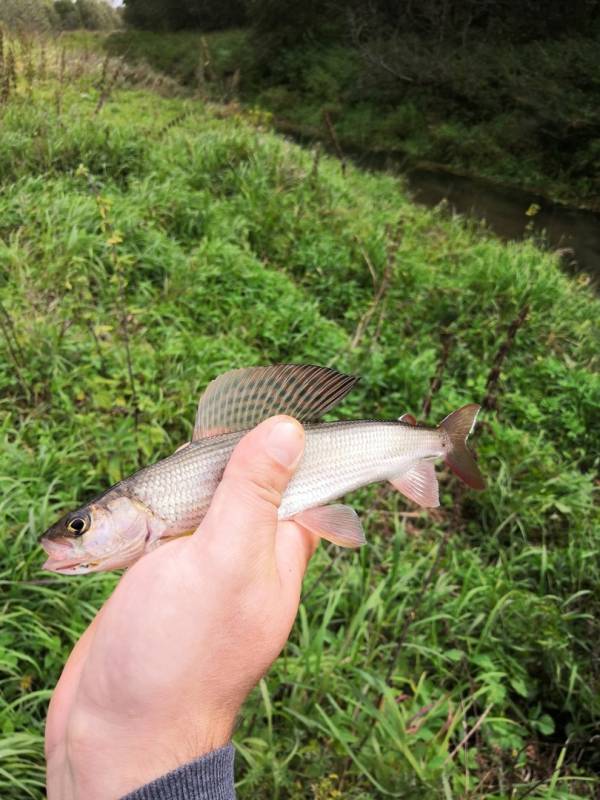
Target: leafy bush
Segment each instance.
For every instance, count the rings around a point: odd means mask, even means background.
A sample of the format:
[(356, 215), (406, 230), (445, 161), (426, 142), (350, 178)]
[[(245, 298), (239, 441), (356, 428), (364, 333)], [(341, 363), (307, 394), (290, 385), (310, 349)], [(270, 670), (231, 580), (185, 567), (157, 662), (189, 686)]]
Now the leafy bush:
[(144, 29), (165, 31), (192, 28), (208, 30), (237, 27), (246, 23), (246, 0), (177, 0), (173, 2), (165, 0), (128, 0), (125, 7), (125, 21), (132, 25)]
[(207, 57), (205, 46), (208, 41), (208, 72), (220, 90), (222, 79), (239, 69), (245, 84), (251, 82), (254, 69), (252, 53), (247, 46), (247, 34), (241, 30), (212, 33), (205, 37), (201, 33), (191, 32), (157, 34), (149, 31), (132, 31), (116, 32), (107, 37), (104, 43), (106, 51), (115, 56), (126, 56), (129, 61), (147, 63), (157, 70), (161, 70), (187, 86), (198, 87), (199, 65), (204, 63)]
[(75, 8), (75, 15), (78, 17), (79, 23), (76, 27), (81, 27), (90, 30), (108, 30), (120, 26), (120, 20), (118, 14), (106, 0), (75, 0), (74, 4)]
[(38, 31), (47, 32), (58, 29), (68, 30), (79, 28), (87, 28), (91, 30), (108, 30), (119, 26), (120, 20), (119, 15), (106, 0), (40, 0), (0, 0), (0, 20), (9, 30), (20, 31)]
[(0, 0), (0, 22), (9, 29), (27, 31), (41, 31), (48, 32), (56, 25), (57, 19), (51, 0)]

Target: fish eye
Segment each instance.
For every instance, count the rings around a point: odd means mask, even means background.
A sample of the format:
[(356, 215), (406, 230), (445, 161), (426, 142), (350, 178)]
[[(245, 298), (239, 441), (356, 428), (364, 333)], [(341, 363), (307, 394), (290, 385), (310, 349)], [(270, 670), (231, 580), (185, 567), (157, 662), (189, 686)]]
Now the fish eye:
[(89, 516), (74, 516), (67, 521), (66, 526), (68, 531), (74, 536), (81, 536), (89, 527), (89, 523), (90, 521)]

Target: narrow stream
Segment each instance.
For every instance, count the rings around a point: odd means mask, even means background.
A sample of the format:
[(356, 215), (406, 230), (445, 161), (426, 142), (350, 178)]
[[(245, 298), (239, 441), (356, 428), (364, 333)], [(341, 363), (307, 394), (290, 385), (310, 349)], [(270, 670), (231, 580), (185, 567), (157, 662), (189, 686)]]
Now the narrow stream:
[(550, 249), (562, 251), (564, 265), (577, 272), (584, 271), (590, 274), (596, 284), (600, 284), (600, 214), (589, 211), (576, 209), (553, 203), (544, 197), (518, 190), (495, 186), (487, 182), (433, 171), (416, 170), (407, 174), (410, 189), (416, 201), (429, 206), (436, 205), (444, 199), (458, 212), (480, 219), (485, 219), (490, 229), (501, 238), (507, 240), (517, 240), (533, 234), (541, 238)]
[(596, 286), (600, 288), (600, 214), (555, 203), (542, 196), (514, 188), (499, 186), (485, 180), (455, 175), (449, 172), (420, 169), (405, 172), (397, 160), (389, 156), (376, 154), (353, 156), (355, 163), (368, 169), (384, 169), (390, 172), (403, 172), (414, 200), (427, 206), (435, 206), (444, 200), (458, 213), (486, 221), (490, 230), (504, 240), (518, 240), (534, 235), (539, 242), (551, 249), (561, 251), (563, 265), (570, 273), (587, 272)]

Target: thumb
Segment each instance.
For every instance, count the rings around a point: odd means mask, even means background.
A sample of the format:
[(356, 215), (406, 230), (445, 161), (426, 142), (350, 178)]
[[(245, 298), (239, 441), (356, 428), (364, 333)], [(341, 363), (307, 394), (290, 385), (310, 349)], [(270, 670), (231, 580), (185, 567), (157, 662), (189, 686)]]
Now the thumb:
[(294, 418), (280, 415), (266, 420), (244, 436), (233, 452), (201, 528), (210, 531), (210, 535), (220, 536), (222, 531), (227, 537), (228, 548), (269, 548), (274, 551), (279, 509), (282, 496), (301, 458), (304, 448), (304, 429)]

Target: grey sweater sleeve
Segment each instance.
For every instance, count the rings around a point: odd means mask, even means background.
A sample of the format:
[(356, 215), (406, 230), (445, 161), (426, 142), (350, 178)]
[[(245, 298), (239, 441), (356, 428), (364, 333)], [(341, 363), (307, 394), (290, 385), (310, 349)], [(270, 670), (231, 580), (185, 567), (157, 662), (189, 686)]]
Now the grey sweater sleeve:
[(120, 800), (235, 800), (234, 777), (234, 747), (230, 744), (179, 768), (126, 795)]

